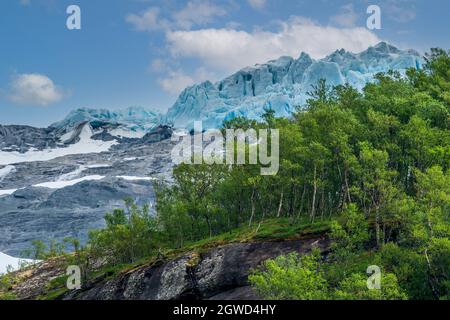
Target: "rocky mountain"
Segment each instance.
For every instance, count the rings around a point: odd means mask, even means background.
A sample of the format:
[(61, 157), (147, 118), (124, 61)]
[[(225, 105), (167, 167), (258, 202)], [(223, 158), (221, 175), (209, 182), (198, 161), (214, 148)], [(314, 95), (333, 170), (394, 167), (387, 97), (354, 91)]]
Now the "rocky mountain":
[(103, 126), (94, 129), (90, 122), (84, 121), (65, 134), (52, 136), (52, 144), (46, 146), (42, 143), (49, 135), (39, 136), (27, 141), (30, 132), (53, 132), (51, 128), (41, 131), (34, 129), (22, 131), (24, 136), (15, 135), (20, 142), (19, 149), (12, 150), (16, 146), (9, 145), (0, 152), (0, 252), (14, 256), (22, 256), (24, 250), (29, 249), (33, 240), (40, 239), (47, 241), (51, 239), (60, 240), (69, 236), (80, 238), (84, 242), (90, 229), (102, 227), (105, 212), (118, 208), (123, 208), (125, 198), (133, 198), (140, 204), (154, 204), (153, 179), (170, 178), (172, 164), (170, 155), (173, 145), (170, 139), (172, 132), (170, 128), (162, 126), (153, 129), (140, 138), (124, 138), (111, 135), (109, 129)]
[[(10, 156), (24, 154), (30, 151), (39, 151), (51, 149), (62, 149), (78, 142), (83, 138), (87, 140), (91, 138), (98, 141), (107, 141), (127, 139), (138, 139), (143, 137), (161, 124), (161, 115), (141, 107), (131, 107), (123, 110), (113, 111), (101, 109), (91, 109), (83, 108), (72, 111), (65, 119), (51, 125), (47, 128), (36, 128), (28, 126), (13, 125), (5, 126), (0, 125), (0, 150), (6, 152), (10, 152)], [(0, 156), (0, 166), (5, 161)], [(65, 152), (72, 155), (73, 150)]]
[(168, 112), (165, 118), (176, 126), (191, 129), (194, 121), (203, 120), (203, 128), (217, 128), (223, 121), (239, 116), (245, 116), (252, 119), (259, 119), (266, 108), (274, 109), (277, 116), (289, 116), (297, 106), (301, 106), (305, 103), (312, 85), (316, 84), (319, 79), (326, 79), (329, 85), (342, 85), (347, 83), (361, 90), (368, 82), (372, 81), (377, 73), (393, 70), (403, 73), (410, 68), (421, 68), (423, 62), (419, 54), (412, 50), (404, 51), (383, 42), (358, 54), (348, 52), (341, 49), (320, 60), (314, 60), (306, 53), (302, 53), (298, 59), (290, 57), (282, 57), (267, 63), (243, 69), (223, 80), (216, 83), (208, 81), (187, 88), (181, 93), (176, 102)]

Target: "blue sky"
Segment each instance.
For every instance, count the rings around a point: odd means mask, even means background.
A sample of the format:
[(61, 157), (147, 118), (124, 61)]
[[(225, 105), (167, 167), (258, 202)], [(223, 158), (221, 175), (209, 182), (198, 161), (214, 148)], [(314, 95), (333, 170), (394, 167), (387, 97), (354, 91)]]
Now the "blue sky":
[[(207, 79), (215, 81), (245, 66), (264, 62), (282, 55), (298, 56), (302, 50), (318, 58), (342, 47), (354, 51), (361, 51), (371, 44), (384, 40), (403, 48), (412, 48), (422, 52), (432, 47), (450, 48), (450, 0), (382, 0), (378, 1), (312, 0), (195, 0), (185, 1), (165, 0), (1, 0), (0, 8), (0, 123), (45, 126), (64, 117), (73, 108), (84, 107), (118, 109), (137, 105), (164, 111), (174, 103), (178, 94), (184, 87)], [(381, 7), (382, 29), (371, 31), (366, 28), (367, 8), (371, 3)], [(66, 8), (73, 3), (81, 8), (81, 30), (68, 30)]]

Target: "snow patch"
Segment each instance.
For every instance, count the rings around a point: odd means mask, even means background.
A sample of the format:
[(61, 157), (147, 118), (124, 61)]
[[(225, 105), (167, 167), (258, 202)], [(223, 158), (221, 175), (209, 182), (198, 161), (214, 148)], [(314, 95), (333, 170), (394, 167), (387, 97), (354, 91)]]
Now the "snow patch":
[(41, 184), (34, 185), (34, 187), (42, 187), (52, 189), (59, 189), (64, 188), (70, 186), (72, 186), (84, 181), (96, 181), (101, 180), (105, 178), (105, 176), (95, 175), (90, 175), (92, 176), (87, 176), (80, 178), (72, 180), (62, 181), (64, 180), (58, 181), (41, 183)]
[(89, 169), (106, 168), (110, 168), (111, 166), (107, 164), (94, 164), (90, 165), (81, 165), (75, 170), (71, 172), (61, 175), (57, 181), (68, 181), (73, 180), (77, 178), (81, 175), (81, 173)]
[(156, 179), (152, 177), (145, 177), (127, 176), (118, 176), (115, 178), (117, 178), (129, 181), (152, 181)]
[(95, 153), (99, 153), (107, 151), (114, 145), (119, 143), (116, 141), (109, 141), (93, 140), (91, 139), (93, 132), (87, 123), (83, 128), (79, 136), (80, 140), (75, 144), (70, 145), (64, 148), (60, 148), (40, 150), (31, 150), (25, 153), (13, 152), (6, 152), (0, 151), (0, 165), (8, 165), (16, 163), (43, 161), (49, 161), (64, 156), (71, 155)]
[[(38, 263), (39, 261), (32, 260), (28, 259), (24, 259), (16, 258), (9, 256), (0, 252), (0, 274), (4, 274), (8, 272), (8, 271), (14, 271), (19, 270), (22, 266), (27, 265)], [(11, 270), (8, 270), (8, 268), (11, 268)]]
[(7, 190), (0, 190), (0, 198), (1, 196), (10, 195), (17, 191), (19, 189), (11, 189)]
[[(101, 180), (105, 178), (105, 176), (95, 175), (89, 175), (91, 176), (86, 176), (81, 178), (68, 180), (61, 180), (61, 177), (56, 181), (42, 183), (34, 185), (32, 186), (35, 187), (39, 187), (51, 189), (60, 189), (78, 184), (78, 183), (86, 181), (96, 181)], [(0, 196), (11, 195), (19, 189), (12, 189), (10, 190), (0, 190)], [(70, 177), (69, 176), (69, 175), (74, 173), (69, 173), (64, 178)]]
[(1, 181), (8, 175), (15, 172), (16, 170), (17, 169), (13, 166), (9, 165), (1, 169), (0, 170), (0, 181)]
[(87, 165), (86, 168), (89, 169), (104, 168), (109, 168), (112, 166), (108, 164), (94, 164), (92, 165)]

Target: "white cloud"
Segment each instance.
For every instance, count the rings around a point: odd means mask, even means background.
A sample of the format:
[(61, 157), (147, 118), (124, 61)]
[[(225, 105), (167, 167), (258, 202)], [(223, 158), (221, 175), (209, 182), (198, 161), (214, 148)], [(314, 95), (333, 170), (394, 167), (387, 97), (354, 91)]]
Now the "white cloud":
[(205, 0), (195, 0), (187, 3), (186, 7), (179, 11), (173, 14), (174, 23), (181, 28), (185, 29), (189, 29), (195, 25), (204, 25), (212, 22), (214, 17), (224, 16), (228, 12), (222, 7)]
[(163, 90), (171, 94), (175, 95), (180, 93), (185, 88), (195, 84), (195, 80), (191, 77), (182, 72), (183, 71), (177, 70), (179, 71), (170, 71), (166, 78), (162, 78), (158, 80), (159, 83)]
[(139, 14), (128, 14), (126, 17), (126, 21), (134, 26), (135, 29), (139, 31), (152, 31), (165, 28), (167, 24), (167, 21), (163, 19), (161, 20), (159, 19), (160, 9), (156, 7), (151, 7)]
[(21, 104), (30, 104), (44, 106), (60, 101), (64, 95), (63, 91), (57, 86), (54, 83), (51, 79), (44, 75), (38, 74), (21, 74), (15, 76), (12, 80), (9, 97), (11, 101)]
[(332, 17), (331, 18), (331, 22), (332, 22), (337, 25), (343, 27), (354, 27), (357, 21), (358, 17), (358, 16), (355, 11), (354, 8), (353, 4), (350, 4), (343, 6), (338, 14)]
[(216, 77), (216, 75), (205, 70), (207, 69), (201, 67), (196, 70), (190, 75), (186, 74), (185, 72), (180, 69), (176, 70), (171, 70), (169, 69), (165, 76), (157, 80), (162, 89), (170, 94), (174, 95), (178, 95), (184, 89), (197, 83), (209, 80), (213, 81)]
[[(284, 55), (298, 57), (302, 51), (309, 53), (313, 58), (321, 58), (335, 50), (341, 48), (354, 52), (359, 52), (381, 41), (376, 34), (363, 27), (355, 27), (357, 16), (352, 5), (343, 6), (339, 15), (331, 18), (334, 25), (322, 25), (307, 18), (294, 16), (286, 21), (274, 21), (279, 27), (275, 30), (268, 30), (261, 28), (256, 28), (252, 31), (240, 30), (240, 26), (234, 23), (230, 23), (223, 28), (204, 28), (191, 30), (194, 26), (205, 25), (213, 22), (215, 17), (223, 16), (227, 14), (226, 8), (215, 4), (207, 0), (191, 0), (182, 9), (164, 17), (159, 8), (152, 7), (138, 14), (130, 14), (125, 19), (138, 30), (145, 31), (164, 30), (166, 38), (166, 47), (170, 53), (163, 58), (153, 60), (148, 70), (159, 73), (158, 83), (166, 91), (172, 94), (177, 94), (185, 88), (196, 83), (207, 80), (217, 80), (217, 75), (228, 74), (244, 67), (266, 62)], [(187, 72), (180, 67), (178, 61), (183, 58), (191, 58), (196, 59), (198, 68), (192, 72)], [(266, 4), (266, 0), (248, 0), (250, 5), (255, 8), (263, 8)]]
[(204, 29), (192, 31), (169, 31), (166, 36), (169, 49), (174, 57), (183, 57), (198, 58), (206, 65), (215, 70), (231, 72), (246, 66), (263, 63), (283, 55), (296, 57), (303, 51), (316, 58), (320, 58), (339, 48), (343, 48), (353, 52), (358, 52), (381, 41), (375, 34), (365, 28), (339, 28), (331, 26), (323, 26), (309, 19), (298, 17), (293, 17), (286, 22), (280, 22), (281, 28), (277, 31), (271, 31), (257, 30), (250, 32), (224, 28), (220, 29)]
[(161, 10), (157, 7), (151, 7), (138, 14), (128, 14), (125, 19), (129, 23), (133, 25), (136, 30), (141, 31), (148, 31), (176, 29), (190, 29), (196, 25), (205, 25), (212, 22), (215, 17), (223, 16), (227, 14), (227, 10), (223, 7), (217, 5), (207, 0), (194, 0), (188, 2), (185, 7), (178, 11), (173, 12), (170, 19), (161, 18)]
[(266, 4), (266, 0), (247, 0), (250, 6), (256, 9), (260, 9), (264, 7), (265, 7)]
[(30, 0), (19, 0), (19, 4), (23, 6), (27, 6), (31, 4)]

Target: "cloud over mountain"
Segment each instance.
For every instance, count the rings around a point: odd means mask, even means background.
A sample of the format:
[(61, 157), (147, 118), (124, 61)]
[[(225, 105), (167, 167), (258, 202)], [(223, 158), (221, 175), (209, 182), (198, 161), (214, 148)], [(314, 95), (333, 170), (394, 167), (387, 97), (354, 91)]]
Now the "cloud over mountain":
[(261, 63), (284, 55), (293, 56), (298, 56), (302, 51), (307, 52), (314, 58), (321, 58), (338, 48), (342, 48), (354, 52), (358, 52), (381, 41), (373, 32), (361, 27), (345, 28), (340, 28), (332, 26), (325, 26), (306, 18), (300, 17), (292, 17), (286, 22), (279, 22), (279, 29), (275, 31), (255, 30), (250, 32), (228, 28), (213, 28), (188, 31), (187, 30), (171, 31), (166, 34), (168, 46), (172, 55), (178, 57), (196, 58), (209, 67), (228, 72), (235, 71), (247, 65), (252, 65), (256, 62)]
[(56, 85), (54, 83), (50, 78), (45, 75), (33, 73), (35, 74), (21, 74), (14, 76), (10, 86), (10, 90), (9, 97), (11, 101), (21, 104), (28, 104), (44, 106), (60, 101), (64, 97), (64, 93), (62, 89)]

